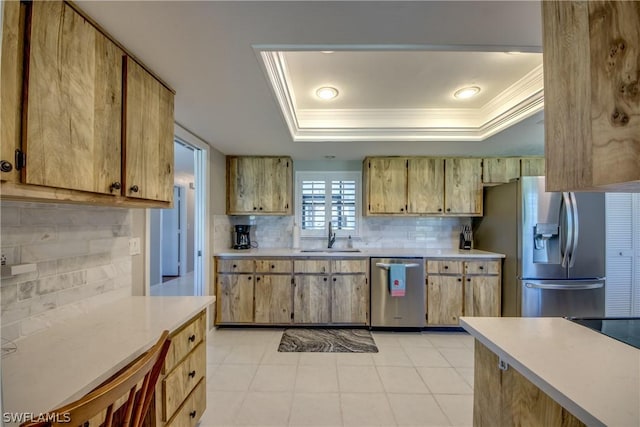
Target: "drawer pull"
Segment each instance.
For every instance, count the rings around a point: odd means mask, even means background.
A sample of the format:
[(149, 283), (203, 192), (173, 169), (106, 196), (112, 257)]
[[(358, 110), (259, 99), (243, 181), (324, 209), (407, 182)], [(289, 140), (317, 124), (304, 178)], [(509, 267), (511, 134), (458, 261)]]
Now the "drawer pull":
[(191, 418), (195, 418), (197, 413), (195, 409), (193, 412), (192, 410), (189, 414), (189, 415)]
[(275, 265), (271, 265), (271, 269), (275, 269)]
[(232, 268), (235, 268), (233, 269), (237, 268), (237, 265), (236, 264), (233, 264)]
[(196, 336), (197, 335), (193, 334), (192, 335), (188, 337), (189, 342), (194, 342), (196, 338)]
[(485, 268), (483, 266), (479, 266), (479, 269), (482, 270)]
[(445, 270), (449, 268), (448, 265), (445, 265), (444, 268)]
[(194, 370), (190, 372), (189, 371), (188, 375), (190, 378), (194, 378), (196, 374), (196, 371)]

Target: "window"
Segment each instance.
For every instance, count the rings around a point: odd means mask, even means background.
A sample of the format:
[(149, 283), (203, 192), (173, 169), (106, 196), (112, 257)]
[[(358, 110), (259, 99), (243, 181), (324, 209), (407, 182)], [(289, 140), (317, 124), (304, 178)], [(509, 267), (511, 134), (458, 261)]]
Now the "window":
[(351, 236), (356, 237), (359, 233), (360, 197), (360, 172), (296, 172), (296, 223), (300, 226), (301, 237), (325, 237), (328, 232), (328, 222), (331, 221), (333, 230), (337, 236)]

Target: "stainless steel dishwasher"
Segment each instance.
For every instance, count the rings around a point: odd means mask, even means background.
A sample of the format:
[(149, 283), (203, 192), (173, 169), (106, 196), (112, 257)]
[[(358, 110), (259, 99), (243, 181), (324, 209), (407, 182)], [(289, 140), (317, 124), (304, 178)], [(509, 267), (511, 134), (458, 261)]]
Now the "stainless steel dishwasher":
[[(423, 328), (426, 324), (425, 289), (424, 258), (371, 258), (371, 327), (398, 328)], [(389, 290), (389, 264), (405, 264), (406, 270), (405, 295), (392, 297)]]

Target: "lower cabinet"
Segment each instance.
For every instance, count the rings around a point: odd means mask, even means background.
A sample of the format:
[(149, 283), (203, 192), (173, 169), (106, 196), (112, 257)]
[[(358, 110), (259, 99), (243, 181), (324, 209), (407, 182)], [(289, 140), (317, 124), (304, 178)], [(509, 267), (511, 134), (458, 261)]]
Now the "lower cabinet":
[(257, 275), (255, 279), (254, 296), (255, 294), (255, 309), (254, 322), (258, 324), (279, 324), (290, 323), (292, 319), (292, 302), (291, 295), (292, 281), (290, 275)]
[(328, 275), (298, 275), (294, 277), (294, 294), (293, 303), (294, 315), (293, 322), (297, 324), (324, 323), (329, 323), (331, 319), (330, 306), (330, 288)]
[(466, 276), (464, 286), (464, 316), (491, 317), (500, 317), (501, 313), (500, 295), (501, 289), (501, 280), (500, 276)]
[(333, 275), (332, 279), (331, 306), (331, 323), (368, 324), (369, 290), (367, 284), (367, 278), (365, 274), (358, 274), (348, 275)]
[(217, 278), (217, 311), (216, 315), (218, 323), (252, 323), (254, 319), (253, 313), (254, 287), (254, 274), (219, 274)]
[(475, 344), (474, 396), (473, 425), (477, 427), (540, 426), (583, 427), (583, 423), (536, 386), (511, 366), (505, 370), (499, 369), (499, 357), (476, 339)]
[(452, 325), (457, 326), (459, 322), (459, 317), (463, 315), (463, 291), (462, 276), (442, 276), (434, 275), (428, 277), (427, 284), (427, 325)]

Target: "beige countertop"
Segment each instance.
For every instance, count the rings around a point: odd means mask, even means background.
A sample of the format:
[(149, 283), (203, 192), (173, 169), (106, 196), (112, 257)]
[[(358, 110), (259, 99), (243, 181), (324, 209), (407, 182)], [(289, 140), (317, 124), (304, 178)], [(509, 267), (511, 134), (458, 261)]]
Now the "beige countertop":
[(157, 340), (163, 330), (174, 330), (215, 301), (215, 297), (129, 297), (102, 306), (92, 311), (60, 322), (44, 331), (17, 341), (17, 351), (4, 357), (2, 361), (2, 385), (3, 411), (11, 413), (31, 412), (37, 414), (51, 410), (82, 396), (100, 384), (151, 347)]
[(503, 254), (477, 250), (439, 249), (419, 249), (397, 248), (370, 248), (362, 249), (358, 252), (347, 252), (352, 249), (342, 249), (338, 248), (319, 252), (315, 250), (308, 252), (308, 250), (287, 248), (283, 249), (268, 249), (235, 250), (228, 250), (215, 253), (214, 256), (225, 257), (329, 257), (352, 258), (375, 257), (387, 258), (396, 257), (439, 258), (470, 258), (487, 259), (504, 258)]
[(640, 350), (565, 319), (561, 318), (501, 318), (461, 317), (460, 325), (478, 340), (587, 425), (596, 426), (636, 427), (640, 425)]

